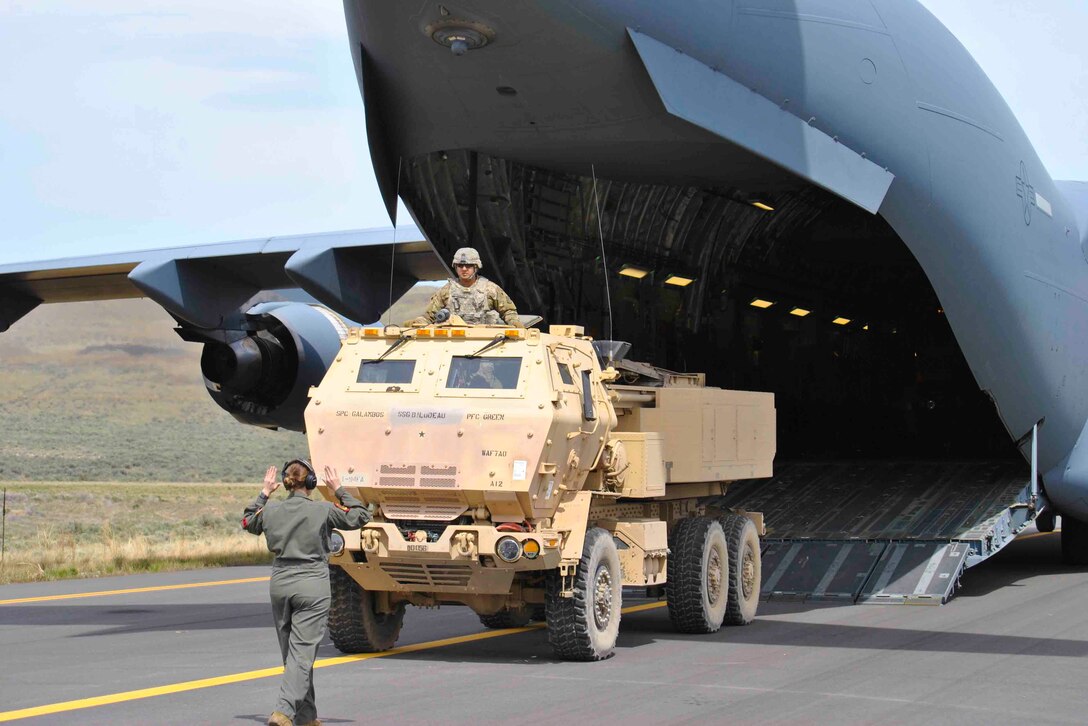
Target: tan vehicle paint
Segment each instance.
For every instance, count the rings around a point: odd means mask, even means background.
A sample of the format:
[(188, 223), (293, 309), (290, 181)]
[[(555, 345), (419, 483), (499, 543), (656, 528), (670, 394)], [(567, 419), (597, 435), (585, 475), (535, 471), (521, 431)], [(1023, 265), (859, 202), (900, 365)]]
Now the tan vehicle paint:
[[(338, 470), (343, 486), (374, 508), (374, 520), (359, 532), (344, 532), (345, 550), (331, 560), (368, 593), (377, 612), (395, 612), (400, 602), (426, 606), (464, 602), (482, 615), (522, 611), (545, 603), (546, 577), (556, 578), (554, 597), (572, 597), (589, 528), (608, 531), (617, 549), (622, 585), (659, 588), (667, 582), (668, 533), (679, 519), (708, 514), (708, 498), (721, 494), (730, 479), (769, 477), (776, 447), (773, 394), (730, 391), (705, 387), (702, 374), (670, 374), (662, 386), (619, 385), (620, 371), (602, 367), (590, 339), (577, 326), (553, 326), (547, 334), (535, 329), (445, 324), (415, 328), (353, 329), (321, 384), (312, 390), (305, 418), (311, 453), (318, 470), (327, 465)], [(495, 549), (503, 538), (516, 540), (519, 556), (508, 562)], [(619, 588), (604, 572), (598, 599)], [(613, 609), (612, 601), (598, 604), (598, 622)], [(748, 516), (762, 533), (762, 517), (751, 512)]]

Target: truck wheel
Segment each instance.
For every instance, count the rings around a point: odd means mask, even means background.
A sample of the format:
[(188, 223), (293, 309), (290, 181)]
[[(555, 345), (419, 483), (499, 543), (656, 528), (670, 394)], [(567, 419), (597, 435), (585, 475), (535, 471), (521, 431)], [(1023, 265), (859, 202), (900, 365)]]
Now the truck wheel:
[(748, 518), (738, 514), (729, 514), (720, 518), (727, 542), (729, 555), (728, 600), (724, 622), (728, 625), (747, 625), (755, 618), (759, 602), (761, 583), (761, 555), (759, 538), (754, 522)]
[(727, 541), (721, 522), (707, 517), (681, 519), (673, 528), (667, 565), (667, 601), (670, 618), (677, 631), (684, 633), (713, 633), (720, 628), (726, 613), (729, 591), (729, 573), (730, 567)]
[(1088, 524), (1064, 514), (1061, 517), (1061, 546), (1063, 562), (1067, 565), (1076, 566), (1088, 565)]
[(374, 608), (374, 595), (363, 588), (340, 567), (330, 567), (331, 605), (328, 626), (331, 639), (336, 648), (344, 653), (380, 652), (392, 648), (399, 637), (405, 609), (404, 603), (398, 604), (394, 613), (377, 613)]
[(479, 614), (478, 616), (481, 623), (486, 627), (494, 629), (498, 629), (517, 628), (527, 626), (531, 619), (531, 610), (527, 607), (513, 609), (505, 608), (495, 613), (487, 615)]
[(578, 565), (573, 584), (574, 596), (569, 598), (561, 597), (562, 578), (557, 571), (549, 572), (546, 583), (546, 617), (549, 642), (558, 657), (568, 660), (593, 661), (605, 659), (612, 655), (619, 630), (622, 600), (622, 576), (618, 554), (612, 535), (602, 528), (591, 528), (586, 533), (583, 553)]

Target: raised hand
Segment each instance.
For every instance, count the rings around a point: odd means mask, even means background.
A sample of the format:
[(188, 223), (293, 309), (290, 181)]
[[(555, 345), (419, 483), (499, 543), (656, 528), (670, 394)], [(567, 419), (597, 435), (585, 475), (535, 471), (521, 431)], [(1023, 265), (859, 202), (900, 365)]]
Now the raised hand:
[(266, 497), (271, 495), (281, 485), (278, 476), (278, 468), (273, 465), (268, 468), (265, 475), (262, 491)]
[(339, 491), (341, 484), (336, 470), (327, 465), (324, 468), (324, 474), (323, 481), (333, 492)]

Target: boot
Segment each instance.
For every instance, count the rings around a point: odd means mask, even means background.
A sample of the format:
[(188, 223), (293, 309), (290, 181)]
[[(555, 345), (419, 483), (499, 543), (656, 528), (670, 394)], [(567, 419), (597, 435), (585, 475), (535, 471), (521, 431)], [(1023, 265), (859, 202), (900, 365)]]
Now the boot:
[(268, 726), (294, 726), (292, 719), (280, 712), (274, 711), (270, 716), (267, 722)]

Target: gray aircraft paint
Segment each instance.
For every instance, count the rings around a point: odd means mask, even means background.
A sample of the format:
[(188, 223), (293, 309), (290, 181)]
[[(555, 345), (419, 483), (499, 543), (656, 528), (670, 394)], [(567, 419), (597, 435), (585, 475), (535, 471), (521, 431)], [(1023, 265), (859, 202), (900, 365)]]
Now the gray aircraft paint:
[[(799, 176), (871, 208), (873, 202), (916, 257), (934, 288), (980, 387), (990, 392), (1011, 435), (1018, 440), (1042, 420), (1038, 457), (1049, 493), (1060, 509), (1088, 520), (1088, 382), (1083, 364), (1088, 344), (1088, 290), (1084, 247), (1088, 242), (1088, 184), (1052, 181), (1006, 104), (966, 51), (923, 7), (909, 0), (755, 0), (670, 4), (641, 0), (562, 0), (546, 2), (463, 2), (452, 10), (493, 22), (500, 31), (494, 46), (456, 58), (407, 24), (412, 43), (398, 43), (397, 14), (417, 22), (436, 5), (347, 0), (345, 5), (352, 50), (367, 103), (369, 137), (379, 181), (390, 210), (397, 187), (398, 158), (445, 148), (471, 148), (583, 172), (592, 160), (601, 174), (627, 174), (663, 180), (713, 180), (720, 170), (688, 153), (683, 164), (671, 163), (674, 150), (718, 148), (732, 160), (728, 173), (770, 185)], [(757, 142), (714, 122), (703, 128), (670, 114), (631, 38), (633, 32), (676, 50), (681, 63), (696, 63), (793, 117), (772, 142)], [(99, 299), (140, 294), (127, 276), (138, 264), (231, 256), (228, 249), (200, 245), (184, 249), (0, 267), (0, 328), (5, 328), (43, 300)], [(298, 284), (334, 308), (347, 305), (357, 279), (349, 269), (353, 254), (331, 251), (374, 242), (353, 242), (349, 235), (333, 245), (290, 238), (274, 277), (249, 269), (262, 290)], [(841, 145), (841, 158), (890, 181), (885, 192), (859, 184), (857, 178), (834, 179), (819, 164), (807, 165), (809, 143)], [(527, 106), (494, 106), (495, 80), (520, 74), (537, 84), (521, 94), (545, 112), (531, 130), (523, 125)], [(205, 323), (229, 311), (200, 309), (204, 301), (183, 295), (175, 275), (150, 286), (171, 305)], [(247, 265), (272, 250), (264, 239), (236, 252), (234, 264)], [(492, 65), (516, 37), (520, 64)], [(284, 276), (287, 259), (303, 248), (289, 279)], [(706, 114), (718, 99), (702, 98)]]
[[(794, 173), (864, 205), (864, 195), (849, 185), (863, 183), (879, 198), (878, 182), (856, 175), (847, 183), (816, 163), (800, 168), (815, 140), (830, 139), (894, 177), (878, 209), (910, 249), (929, 278), (980, 387), (991, 395), (1012, 438), (1019, 440), (1041, 421), (1038, 462), (1050, 496), (1061, 510), (1088, 519), (1088, 433), (1067, 471), (1067, 460), (1088, 419), (1088, 279), (1082, 247), (1087, 206), (1083, 189), (1072, 200), (1051, 180), (1010, 109), (961, 44), (920, 4), (907, 0), (756, 0), (668, 4), (644, 0), (570, 0), (530, 3), (468, 1), (449, 6), (451, 15), (495, 26), (495, 43), (457, 58), (434, 43), (382, 42), (396, 27), (423, 26), (431, 5), (394, 8), (374, 0), (345, 3), (353, 49), (363, 47), (383, 69), (381, 104), (368, 103), (368, 116), (379, 115), (392, 134), (372, 141), (388, 147), (386, 158), (408, 157), (443, 148), (477, 148), (502, 156), (557, 168), (583, 167), (597, 160), (597, 175), (622, 174), (649, 179), (706, 178), (707, 169), (672, 165), (652, 151), (684, 133), (654, 113), (637, 76), (640, 58), (627, 33), (675, 50), (673, 78), (684, 75), (682, 65), (697, 63), (795, 117), (771, 142), (749, 138), (707, 112), (718, 102), (722, 118), (730, 113), (727, 96), (688, 98), (700, 112), (679, 115), (698, 120), (729, 143), (776, 163), (763, 174)], [(511, 128), (512, 115), (472, 86), (474, 76), (490, 86), (516, 78), (536, 93), (535, 107), (549, 110), (530, 132)], [(668, 88), (658, 110), (684, 105), (683, 90)], [(611, 108), (595, 99), (612, 85), (627, 94)], [(648, 75), (666, 76), (670, 60), (658, 53)], [(578, 67), (593, 68), (592, 79), (579, 78)], [(555, 77), (570, 78), (570, 88), (560, 88)], [(378, 163), (379, 179), (392, 172)]]

